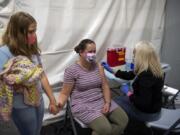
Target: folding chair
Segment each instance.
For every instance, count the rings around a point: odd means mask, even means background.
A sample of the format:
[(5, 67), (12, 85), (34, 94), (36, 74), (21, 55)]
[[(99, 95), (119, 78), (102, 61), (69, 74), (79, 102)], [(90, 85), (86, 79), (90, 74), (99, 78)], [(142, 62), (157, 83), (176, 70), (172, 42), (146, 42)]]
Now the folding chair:
[(77, 131), (74, 120), (71, 110), (71, 108), (69, 100), (68, 100), (66, 105), (66, 109), (65, 122), (67, 122), (67, 120), (68, 116), (69, 116), (72, 127), (73, 133), (74, 135), (78, 135), (77, 132)]
[(171, 133), (180, 133), (180, 108), (178, 109), (170, 109), (162, 108), (161, 111), (161, 116), (159, 120), (155, 121), (148, 122), (146, 123), (147, 127), (150, 127), (148, 128), (152, 129), (152, 133), (153, 133), (153, 129), (158, 129), (164, 131), (165, 131), (164, 135), (169, 135)]
[[(84, 129), (84, 132), (86, 133), (82, 133), (82, 134), (86, 134), (92, 131), (90, 130), (92, 129), (88, 128), (89, 127), (77, 118), (73, 116), (71, 111), (70, 98), (67, 102), (66, 107), (66, 111), (65, 120), (66, 122), (67, 120), (69, 116), (72, 127), (73, 133), (75, 135), (79, 134), (79, 131), (81, 135), (81, 133), (78, 129), (77, 131), (77, 125), (75, 124), (75, 120), (76, 122), (80, 127), (80, 128)], [(65, 121), (65, 125), (66, 123)]]

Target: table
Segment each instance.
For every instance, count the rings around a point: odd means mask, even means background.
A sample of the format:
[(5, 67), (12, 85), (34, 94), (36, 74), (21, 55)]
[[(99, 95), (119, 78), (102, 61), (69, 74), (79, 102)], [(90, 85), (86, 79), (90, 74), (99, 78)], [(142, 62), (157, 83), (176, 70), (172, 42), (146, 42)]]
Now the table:
[(163, 97), (163, 107), (170, 108), (171, 106), (174, 110), (175, 108), (175, 100), (176, 98), (180, 92), (180, 90), (170, 87), (166, 85), (165, 84), (162, 91)]

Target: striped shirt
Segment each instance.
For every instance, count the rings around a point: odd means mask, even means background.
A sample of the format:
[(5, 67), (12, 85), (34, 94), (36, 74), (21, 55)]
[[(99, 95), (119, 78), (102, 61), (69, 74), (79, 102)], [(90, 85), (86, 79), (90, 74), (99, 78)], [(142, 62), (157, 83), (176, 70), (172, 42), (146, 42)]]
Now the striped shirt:
[[(74, 85), (71, 95), (71, 102), (72, 112), (74, 116), (83, 122), (83, 123), (88, 124), (94, 120), (95, 119), (103, 115), (102, 113), (102, 109), (104, 104), (104, 100), (102, 90), (102, 80), (100, 75), (98, 66), (96, 64), (92, 70), (87, 70), (81, 67), (79, 64), (76, 63), (72, 65), (65, 70), (64, 79), (64, 83), (73, 83)], [(110, 112), (117, 108), (118, 106), (112, 99), (111, 103)]]

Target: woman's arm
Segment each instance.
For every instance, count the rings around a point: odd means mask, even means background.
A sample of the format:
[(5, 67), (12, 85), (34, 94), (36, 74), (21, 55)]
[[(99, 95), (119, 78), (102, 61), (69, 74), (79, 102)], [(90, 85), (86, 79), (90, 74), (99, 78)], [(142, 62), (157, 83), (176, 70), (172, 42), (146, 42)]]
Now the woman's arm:
[(111, 94), (109, 86), (106, 78), (104, 72), (104, 68), (100, 65), (99, 64), (99, 69), (102, 80), (102, 87), (104, 98), (105, 104), (103, 109), (103, 113), (105, 113), (109, 112), (111, 101)]
[(56, 100), (53, 94), (52, 89), (47, 78), (46, 74), (44, 72), (41, 77), (41, 82), (45, 92), (48, 97), (50, 102), (49, 105), (49, 111), (54, 114), (57, 114), (58, 112), (56, 101)]
[(130, 80), (134, 79), (135, 75), (133, 71), (128, 71), (130, 72), (118, 70), (115, 74), (116, 77), (121, 78), (126, 80)]
[(58, 100), (58, 105), (60, 108), (61, 110), (67, 101), (68, 99), (68, 98), (70, 95), (73, 88), (73, 83), (63, 83), (63, 87), (60, 92)]
[(64, 74), (64, 81), (62, 90), (60, 92), (58, 100), (58, 105), (60, 108), (61, 109), (62, 109), (68, 99), (69, 95), (70, 97), (71, 91), (72, 91), (75, 84), (76, 77), (75, 72), (75, 70), (73, 66), (69, 66), (71, 67), (66, 68)]

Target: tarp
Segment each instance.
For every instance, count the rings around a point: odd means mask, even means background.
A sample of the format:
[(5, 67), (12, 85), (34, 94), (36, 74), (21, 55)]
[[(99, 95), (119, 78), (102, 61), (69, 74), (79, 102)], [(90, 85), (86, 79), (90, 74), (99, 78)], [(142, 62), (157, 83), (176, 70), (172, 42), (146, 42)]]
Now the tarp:
[(24, 11), (28, 12), (35, 17), (38, 23), (37, 33), (38, 37), (38, 40), (42, 53), (43, 64), (51, 84), (53, 84), (62, 80), (63, 76), (64, 69), (75, 61), (78, 55), (72, 49), (84, 38), (88, 38), (92, 39), (96, 42), (97, 48), (97, 57), (99, 61), (106, 58), (106, 48), (111, 47), (125, 46), (133, 49), (134, 44), (140, 40), (148, 40), (154, 43), (156, 48), (158, 52), (160, 52), (163, 34), (164, 26), (165, 8), (166, 0), (0, 0), (0, 18), (1, 28), (6, 26), (5, 25), (8, 20), (8, 16), (17, 11)]
[[(78, 56), (73, 49), (83, 38), (90, 38), (96, 42), (97, 50), (97, 55), (98, 61), (106, 60), (106, 51), (108, 47), (119, 47), (124, 46), (128, 48), (133, 48), (134, 44), (140, 40), (148, 40), (154, 43), (157, 52), (160, 52), (164, 28), (165, 8), (166, 0), (0, 0), (0, 37), (4, 31), (10, 15), (17, 11), (24, 11), (29, 13), (37, 19), (38, 26), (37, 30), (38, 42), (42, 51), (42, 55), (43, 65), (51, 84), (55, 86), (55, 89), (62, 84), (63, 78), (64, 69), (75, 61)], [(43, 95), (45, 100), (45, 108), (44, 126), (58, 120), (62, 114), (59, 114), (55, 116), (49, 114), (47, 109), (48, 107), (48, 102), (47, 97)], [(54, 92), (56, 99), (59, 91)]]

